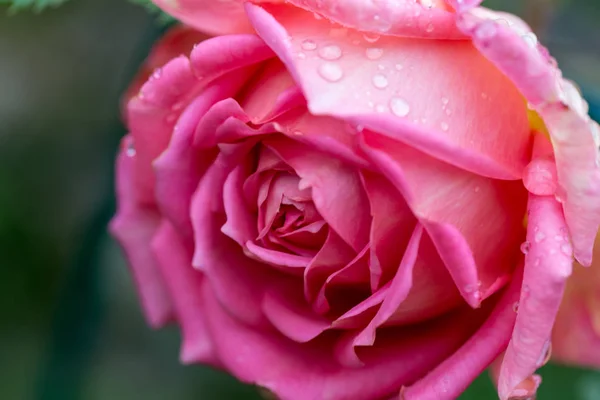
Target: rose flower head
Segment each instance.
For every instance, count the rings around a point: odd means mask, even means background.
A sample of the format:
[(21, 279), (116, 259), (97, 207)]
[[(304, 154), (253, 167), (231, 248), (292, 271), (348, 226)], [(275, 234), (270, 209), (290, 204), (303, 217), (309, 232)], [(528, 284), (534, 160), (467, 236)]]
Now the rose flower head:
[(534, 371), (548, 360), (552, 333), (559, 360), (592, 364), (600, 360), (575, 349), (574, 340), (594, 341), (585, 307), (575, 317), (570, 310), (598, 296), (568, 297), (560, 307), (574, 261), (590, 266), (600, 217), (599, 127), (587, 116), (587, 105), (525, 23), (514, 16), (478, 7), (479, 1), (403, 0), (154, 0), (157, 5), (185, 24), (172, 29), (156, 46), (126, 98), (126, 121), (129, 131), (118, 157), (117, 178), (118, 212), (110, 226), (128, 256), (148, 322), (155, 328), (174, 320), (182, 330), (181, 361), (207, 364), (226, 370), (240, 380), (266, 388), (279, 399), (456, 399), (481, 372), (490, 367), (502, 400), (533, 397), (541, 380)]

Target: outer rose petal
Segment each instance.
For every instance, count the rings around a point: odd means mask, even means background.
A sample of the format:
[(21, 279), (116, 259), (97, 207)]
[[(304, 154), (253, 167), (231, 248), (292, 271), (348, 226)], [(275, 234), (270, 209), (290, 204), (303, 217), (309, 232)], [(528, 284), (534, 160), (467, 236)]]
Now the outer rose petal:
[[(423, 40), (385, 36), (375, 42), (350, 29), (344, 34), (331, 34), (332, 24), (325, 20), (316, 20), (308, 13), (286, 6), (259, 6), (248, 4), (246, 8), (253, 24), (258, 33), (279, 56), (304, 92), (312, 114), (332, 116), (385, 133), (438, 158), (478, 174), (503, 179), (520, 179), (522, 171), (528, 162), (531, 141), (529, 124), (522, 98), (515, 86), (467, 41)], [(444, 65), (443, 73), (439, 73), (440, 65)]]
[(142, 305), (148, 323), (154, 327), (160, 327), (173, 318), (173, 310), (171, 300), (150, 248), (150, 242), (160, 223), (160, 215), (155, 207), (139, 204), (133, 183), (134, 165), (134, 156), (128, 154), (132, 139), (128, 136), (123, 141), (123, 146), (117, 162), (117, 184), (118, 210), (110, 225), (111, 232), (118, 239), (126, 254), (134, 276)]
[(566, 364), (600, 368), (600, 235), (598, 235), (594, 249), (594, 263), (591, 268), (582, 268), (578, 265), (574, 270), (573, 275), (568, 281), (565, 295), (558, 314), (552, 337), (552, 352), (553, 360)]
[[(555, 194), (563, 204), (563, 209), (573, 243), (575, 256), (578, 261), (585, 265), (591, 265), (594, 240), (600, 224), (600, 158), (598, 148), (600, 142), (600, 130), (597, 124), (589, 118), (585, 104), (571, 83), (563, 79), (553, 60), (549, 58), (547, 50), (535, 42), (532, 47), (531, 33), (523, 30), (525, 24), (517, 24), (509, 21), (509, 26), (495, 21), (494, 12), (479, 9), (475, 9), (459, 16), (459, 27), (471, 36), (477, 48), (505, 74), (509, 77), (544, 120), (553, 145), (556, 162), (559, 188)], [(497, 19), (503, 19), (499, 13)]]
[(453, 39), (465, 38), (454, 24), (454, 14), (447, 8), (442, 0), (395, 0), (375, 1), (353, 0), (289, 0), (290, 3), (323, 16), (342, 25), (363, 31), (408, 37), (419, 37)]
[(190, 250), (185, 247), (179, 235), (168, 222), (163, 221), (152, 241), (152, 248), (166, 285), (173, 301), (182, 333), (183, 343), (180, 354), (181, 361), (185, 363), (192, 363), (199, 362), (211, 364), (218, 364), (213, 351), (211, 339), (207, 330), (202, 299), (202, 286), (203, 278), (202, 273), (194, 269), (191, 264), (192, 255)]
[(243, 10), (242, 0), (153, 0), (153, 2), (163, 10), (181, 21), (201, 31), (213, 35), (222, 35), (234, 33), (243, 33), (252, 31)]
[(299, 344), (284, 338), (280, 334), (264, 330), (252, 329), (233, 318), (221, 307), (209, 285), (205, 284), (204, 297), (207, 308), (207, 316), (219, 358), (226, 369), (243, 381), (265, 387), (284, 400), (359, 400), (388, 396), (395, 392), (402, 384), (413, 381), (451, 354), (473, 331), (480, 322), (482, 315), (472, 312), (453, 315), (428, 325), (418, 326), (406, 331), (391, 332), (372, 348), (366, 349), (360, 358), (365, 360), (364, 368), (344, 368), (331, 355), (332, 343), (326, 338), (305, 344)]

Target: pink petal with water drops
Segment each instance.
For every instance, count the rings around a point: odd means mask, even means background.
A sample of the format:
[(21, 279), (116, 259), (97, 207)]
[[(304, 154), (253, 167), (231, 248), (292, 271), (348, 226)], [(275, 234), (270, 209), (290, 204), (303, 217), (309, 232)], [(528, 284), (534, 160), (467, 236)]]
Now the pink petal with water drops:
[(367, 32), (374, 37), (378, 35), (388, 35), (436, 39), (464, 39), (465, 37), (456, 27), (454, 23), (454, 15), (442, 0), (392, 0), (380, 1), (346, 0), (342, 2), (337, 0), (289, 0), (288, 2), (315, 14), (316, 19), (324, 18), (337, 23), (343, 26)]
[(157, 263), (152, 254), (149, 243), (155, 234), (160, 222), (160, 215), (155, 206), (141, 204), (138, 199), (139, 194), (136, 187), (133, 183), (135, 171), (134, 166), (136, 154), (131, 136), (126, 136), (122, 142), (122, 148), (117, 161), (117, 196), (118, 202), (117, 213), (110, 223), (110, 230), (112, 234), (120, 243), (128, 259), (134, 278), (146, 319), (151, 326), (159, 328), (174, 318), (172, 301), (160, 274)]
[(553, 145), (558, 179), (557, 197), (561, 201), (569, 231), (573, 242), (575, 258), (584, 265), (590, 265), (595, 235), (600, 225), (600, 173), (598, 149), (600, 142), (600, 130), (597, 124), (589, 118), (586, 104), (571, 82), (564, 79), (554, 60), (548, 56), (548, 51), (538, 43), (536, 37), (523, 25), (504, 20), (508, 25), (495, 20), (502, 19), (501, 13), (496, 16), (490, 10), (483, 13), (478, 8), (458, 16), (458, 25), (463, 31), (471, 36), (476, 47), (505, 74), (511, 79), (531, 105), (544, 121)]
[(457, 351), (437, 366), (423, 378), (402, 390), (400, 394), (400, 400), (426, 400), (455, 399), (464, 391), (479, 374), (484, 371), (505, 348), (509, 341), (516, 317), (513, 306), (519, 297), (521, 288), (522, 266), (516, 272), (509, 286), (505, 288), (485, 323)]
[(180, 327), (182, 331), (182, 345), (180, 353), (180, 360), (186, 364), (200, 362), (218, 365), (212, 346), (212, 342), (206, 326), (202, 296), (202, 283), (204, 278), (201, 272), (194, 269), (191, 264), (192, 256), (191, 249), (186, 248), (181, 239), (170, 223), (163, 220), (151, 244), (153, 252), (157, 260), (162, 276), (172, 298)]
[[(530, 128), (522, 97), (514, 85), (477, 51), (469, 41), (422, 40), (384, 36), (374, 42), (357, 31), (350, 30), (343, 36), (331, 34), (332, 25), (327, 20), (316, 20), (308, 13), (297, 11), (290, 12), (289, 7), (246, 5), (249, 15), (257, 31), (285, 64), (306, 96), (311, 114), (333, 116), (353, 123), (378, 130), (453, 164), (480, 174), (503, 179), (519, 179), (529, 159), (530, 143)], [(439, 65), (444, 65), (444, 73), (439, 72)]]
[(530, 377), (540, 365), (540, 360), (544, 358), (554, 323), (567, 281), (572, 269), (572, 249), (570, 243), (564, 240), (566, 228), (560, 204), (551, 196), (538, 196), (530, 193), (527, 243), (523, 283), (523, 287), (519, 301), (516, 325), (509, 345), (506, 352), (499, 377), (498, 390), (501, 400), (505, 400), (516, 394), (517, 386)]
[(362, 147), (372, 161), (403, 195), (413, 212), (425, 227), (462, 295), (468, 303), (475, 307), (506, 283), (519, 256), (518, 247), (523, 235), (522, 218), (525, 212), (525, 194), (520, 182), (502, 181), (486, 178), (457, 168), (430, 157), (408, 146), (384, 136), (365, 130), (362, 135)]
[(243, 9), (243, 0), (152, 0), (157, 6), (170, 15), (202, 32), (213, 35), (223, 35), (235, 33), (252, 32)]

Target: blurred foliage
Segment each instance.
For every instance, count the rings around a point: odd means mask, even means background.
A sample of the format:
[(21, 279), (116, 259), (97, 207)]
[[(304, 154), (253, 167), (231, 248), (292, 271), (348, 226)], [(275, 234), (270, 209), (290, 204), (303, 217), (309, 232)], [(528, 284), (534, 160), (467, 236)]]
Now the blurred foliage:
[(48, 7), (55, 7), (60, 5), (66, 2), (68, 0), (0, 0), (0, 4), (6, 4), (11, 6), (11, 11), (16, 11), (22, 9), (32, 9), (36, 11), (40, 11)]
[[(119, 96), (163, 27), (146, 9), (124, 0), (78, 0), (53, 8), (65, 0), (0, 0), (0, 183), (0, 381), (0, 399), (78, 400), (131, 399), (157, 400), (170, 399), (259, 399), (258, 392), (221, 372), (200, 366), (182, 367), (177, 360), (179, 337), (174, 327), (159, 331), (151, 331), (143, 321), (126, 264), (103, 228), (113, 209), (112, 190), (113, 160), (119, 138), (125, 133), (119, 117)], [(549, 46), (567, 76), (574, 78), (592, 104), (597, 119), (600, 100), (600, 39), (596, 25), (600, 19), (600, 2), (596, 0), (487, 0), (485, 5), (519, 13), (531, 22), (543, 9), (549, 12), (535, 25), (541, 40)], [(548, 365), (541, 370), (544, 381), (538, 399), (600, 400), (600, 376), (593, 371)], [(495, 399), (493, 386), (484, 373), (460, 399), (467, 400)], [(46, 6), (45, 13), (6, 13), (15, 7), (39, 10)], [(148, 7), (148, 0), (131, 0)]]

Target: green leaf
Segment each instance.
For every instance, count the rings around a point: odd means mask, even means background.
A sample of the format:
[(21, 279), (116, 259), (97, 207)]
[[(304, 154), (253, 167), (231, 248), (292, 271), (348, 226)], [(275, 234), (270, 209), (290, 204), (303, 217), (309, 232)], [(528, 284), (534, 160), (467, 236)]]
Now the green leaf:
[(10, 5), (10, 11), (16, 11), (24, 9), (31, 9), (37, 12), (41, 11), (46, 8), (51, 7), (56, 7), (66, 2), (68, 0), (0, 0), (0, 5)]

